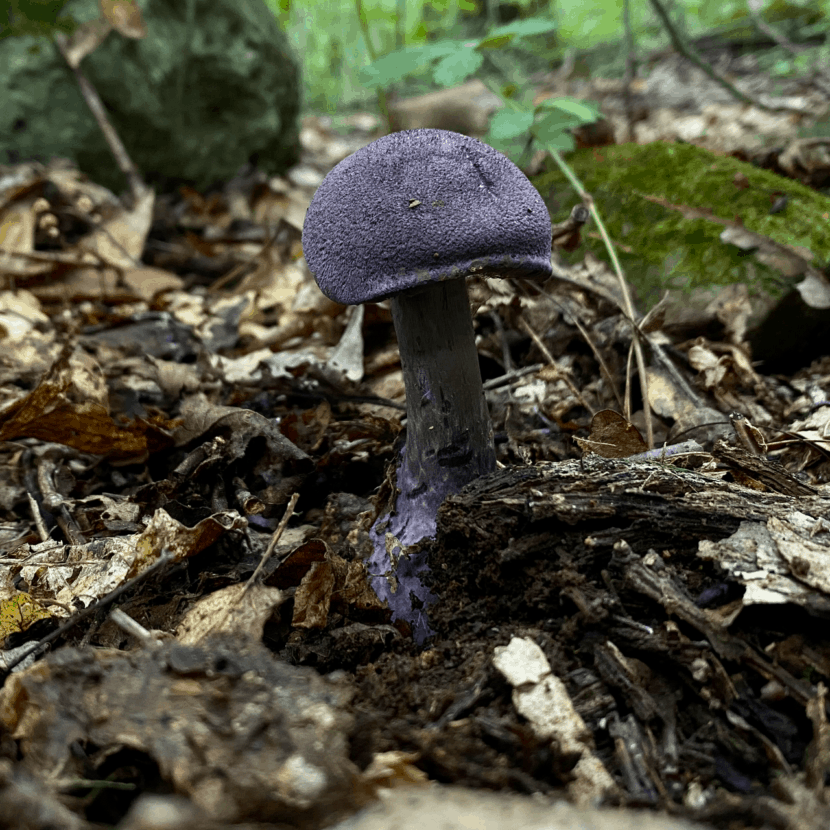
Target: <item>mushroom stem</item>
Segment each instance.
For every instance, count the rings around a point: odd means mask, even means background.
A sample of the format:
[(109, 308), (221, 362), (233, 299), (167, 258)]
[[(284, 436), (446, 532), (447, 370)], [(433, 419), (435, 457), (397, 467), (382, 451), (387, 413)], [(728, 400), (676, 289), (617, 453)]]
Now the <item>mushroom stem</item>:
[(495, 470), (495, 453), (492, 427), (483, 391), (465, 280), (461, 278), (429, 284), (422, 289), (397, 295), (390, 300), (399, 346), (406, 390), (407, 424), (406, 446), (398, 473), (398, 485), (401, 491), (397, 513), (428, 511), (434, 523), (439, 505), (447, 496), (458, 492), (468, 483)]
[(422, 580), (428, 570), (427, 551), (406, 549), (436, 534), (438, 509), (446, 497), (458, 492), (468, 483), (495, 470), (494, 439), (482, 385), (465, 281), (461, 278), (432, 284), (391, 298), (392, 313), (398, 339), (406, 391), (407, 419), (406, 443), (397, 472), (398, 495), (393, 513), (380, 517), (370, 530), (374, 551), (367, 564), (371, 583), (379, 599), (388, 601), (394, 620), (403, 619), (412, 625), (414, 641), (420, 644), (433, 633), (427, 618), (427, 608), (436, 598)]

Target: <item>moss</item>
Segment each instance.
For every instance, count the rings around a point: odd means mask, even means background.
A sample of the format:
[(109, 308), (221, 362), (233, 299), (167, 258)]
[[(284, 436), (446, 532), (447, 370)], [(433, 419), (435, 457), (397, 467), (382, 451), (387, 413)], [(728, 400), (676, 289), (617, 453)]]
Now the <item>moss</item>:
[[(758, 262), (751, 254), (719, 240), (724, 226), (715, 219), (741, 222), (746, 228), (782, 244), (810, 249), (819, 264), (830, 259), (830, 198), (796, 182), (730, 157), (719, 156), (693, 145), (659, 142), (643, 146), (630, 144), (580, 150), (569, 156), (567, 160), (594, 199), (620, 254), (621, 263), (643, 306), (651, 307), (667, 288), (690, 290), (743, 282), (754, 292), (780, 297), (791, 285), (778, 272)], [(533, 178), (556, 223), (565, 217), (575, 200), (574, 193), (558, 168)], [(590, 226), (584, 247), (571, 256), (572, 261), (580, 259), (587, 249), (607, 262), (607, 254), (595, 229)], [(775, 198), (784, 192), (789, 197), (786, 209), (774, 215), (769, 212)], [(691, 209), (707, 214), (691, 217), (679, 208)], [(750, 187), (742, 187), (735, 177), (741, 173)]]

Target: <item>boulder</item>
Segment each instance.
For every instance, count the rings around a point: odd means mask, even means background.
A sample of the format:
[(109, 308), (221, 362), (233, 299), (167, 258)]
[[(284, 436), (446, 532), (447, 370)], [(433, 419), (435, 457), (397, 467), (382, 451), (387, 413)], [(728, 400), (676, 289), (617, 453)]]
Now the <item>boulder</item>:
[[(283, 30), (262, 0), (195, 0), (173, 4), (167, 0), (137, 0), (148, 32), (142, 40), (127, 39), (114, 31), (80, 66), (108, 108), (110, 119), (138, 168), (148, 181), (164, 190), (184, 181), (202, 189), (228, 179), (250, 160), (271, 174), (281, 171), (295, 161), (298, 153), (299, 69)], [(0, 75), (0, 164), (62, 156), (75, 161), (93, 180), (117, 190), (126, 184), (68, 68), (49, 39), (13, 36), (0, 43), (3, 71)], [(65, 10), (79, 24), (99, 17), (98, 0), (70, 0)]]

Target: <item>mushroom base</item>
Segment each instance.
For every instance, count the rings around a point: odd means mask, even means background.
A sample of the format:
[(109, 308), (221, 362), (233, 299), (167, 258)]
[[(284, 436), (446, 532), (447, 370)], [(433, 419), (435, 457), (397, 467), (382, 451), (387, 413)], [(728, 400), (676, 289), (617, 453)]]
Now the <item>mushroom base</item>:
[(429, 627), (425, 610), (436, 598), (422, 582), (421, 576), (428, 568), (426, 552), (407, 553), (406, 548), (436, 535), (438, 509), (446, 497), (460, 491), (466, 484), (495, 470), (495, 453), (492, 428), (483, 391), (465, 281), (461, 279), (432, 284), (420, 290), (392, 298), (391, 304), (399, 345), (407, 396), (407, 439), (397, 471), (398, 496), (393, 514), (380, 518), (370, 531), (375, 551), (368, 561), (371, 584), (379, 598), (387, 601), (395, 619), (403, 619), (412, 625), (414, 639), (420, 643), (434, 632)]

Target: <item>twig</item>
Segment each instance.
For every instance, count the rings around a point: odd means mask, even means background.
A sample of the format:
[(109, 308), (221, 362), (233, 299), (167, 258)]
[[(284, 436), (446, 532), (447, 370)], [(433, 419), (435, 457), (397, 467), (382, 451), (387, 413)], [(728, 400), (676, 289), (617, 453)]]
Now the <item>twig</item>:
[(34, 523), (42, 543), (43, 542), (49, 541), (51, 537), (45, 525), (41, 511), (36, 499), (27, 490), (27, 496)]
[(505, 373), (509, 373), (513, 368), (511, 353), (505, 330), (504, 325), (498, 312), (495, 309), (490, 312), (490, 316), (498, 333), (502, 353), (502, 357)]
[(490, 391), (512, 383), (521, 378), (539, 371), (544, 365), (540, 363), (536, 363), (525, 367), (514, 369), (499, 376), (484, 382), (483, 387), (485, 391)]
[[(609, 385), (620, 408), (623, 409), (623, 403), (613, 375), (604, 357), (588, 331), (576, 315), (569, 312), (558, 299), (544, 288), (535, 286), (533, 289), (543, 294), (559, 309), (562, 314), (572, 321), (593, 353), (604, 376)], [(582, 290), (591, 290), (591, 286), (585, 285), (569, 278), (561, 280)], [(619, 306), (614, 297), (608, 292), (597, 292), (598, 295), (613, 305)], [(527, 280), (522, 282), (526, 284)]]
[(117, 133), (110, 122), (103, 104), (98, 93), (69, 54), (69, 39), (64, 33), (56, 33), (54, 37), (57, 48), (75, 76), (79, 89), (107, 143), (120, 170), (126, 176), (133, 199), (137, 203), (148, 189)]
[(293, 513), (299, 498), (299, 493), (294, 493), (289, 501), (284, 514), (279, 524), (275, 530), (272, 536), (268, 546), (254, 572), (249, 579), (242, 594), (239, 598), (240, 602), (250, 590), (266, 564), (273, 554), (280, 539)]
[[(804, 48), (796, 45), (774, 29), (764, 20), (761, 14), (762, 4), (756, 0), (747, 0), (747, 7), (754, 24), (758, 29), (795, 58), (805, 52)], [(820, 90), (826, 94), (830, 93), (830, 75), (813, 66), (813, 82)]]
[(660, 0), (650, 0), (651, 3), (669, 35), (675, 50), (700, 69), (709, 77), (724, 88), (734, 97), (744, 103), (769, 112), (804, 112), (800, 109), (784, 106), (775, 107), (767, 105), (756, 98), (741, 91), (720, 74), (707, 62), (703, 59), (691, 45), (685, 44), (671, 21), (665, 8)]
[(80, 528), (70, 513), (63, 497), (56, 489), (54, 483), (54, 477), (57, 472), (57, 460), (52, 452), (46, 452), (37, 461), (37, 480), (44, 508), (51, 513), (70, 545), (83, 545), (86, 541)]
[(138, 584), (167, 565), (174, 558), (171, 550), (164, 548), (155, 563), (137, 575), (86, 608), (79, 611), (56, 629), (33, 645), (32, 649), (20, 654), (4, 666), (0, 672), (0, 688), (13, 668), (31, 656), (41, 652), (45, 646), (62, 636), (83, 620), (98, 613), (104, 608), (111, 604)]
[[(623, 413), (627, 420), (631, 421), (632, 409), (632, 380), (633, 376), (632, 367), (632, 358), (636, 352), (633, 346), (637, 339), (637, 336), (635, 332), (632, 342), (632, 346), (628, 352), (626, 366), (625, 399)], [(644, 398), (644, 412), (650, 412), (650, 406), (646, 404)], [(652, 440), (646, 440), (650, 449), (654, 446)], [(647, 417), (647, 424), (650, 422)]]
[(236, 599), (235, 605), (227, 607), (221, 617), (215, 621), (206, 634), (222, 628), (230, 616), (234, 608), (239, 606), (248, 594), (255, 584), (257, 579), (265, 565), (271, 557), (293, 513), (299, 498), (299, 493), (294, 493), (289, 501), (283, 516), (279, 524), (272, 535), (267, 548), (253, 573)]
[(113, 623), (114, 623), (126, 633), (136, 639), (145, 647), (154, 648), (160, 645), (160, 640), (135, 620), (119, 608), (112, 610), (109, 616)]
[(531, 338), (542, 353), (545, 358), (556, 371), (580, 403), (587, 410), (593, 415), (595, 411), (587, 402), (566, 373), (561, 370), (557, 364), (554, 358), (541, 339), (523, 317), (520, 317), (519, 322), (521, 327)]
[(694, 439), (690, 439), (681, 443), (664, 446), (626, 457), (625, 461), (659, 461), (689, 454), (700, 454), (705, 452), (703, 447)]
[[(637, 322), (627, 283), (614, 247), (606, 228), (592, 198), (556, 148), (548, 144), (546, 149), (589, 209), (603, 240), (614, 268), (618, 280), (623, 301), (623, 310), (633, 328), (632, 346), (636, 357), (645, 417), (646, 439), (649, 449), (654, 447), (652, 417), (648, 393), (648, 380), (642, 346), (640, 340), (641, 332)], [(627, 383), (626, 400), (630, 401), (630, 384)], [(630, 402), (625, 416), (630, 420)]]

